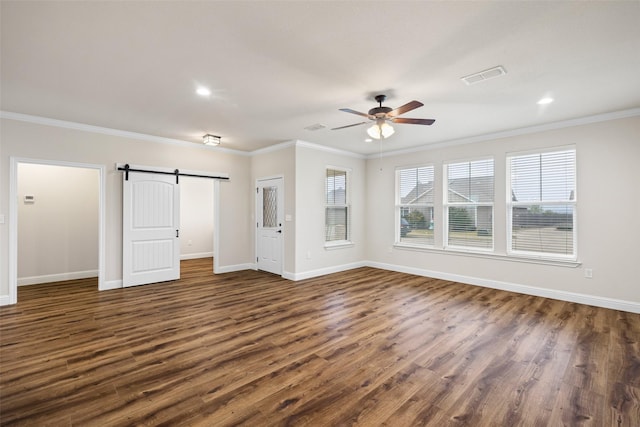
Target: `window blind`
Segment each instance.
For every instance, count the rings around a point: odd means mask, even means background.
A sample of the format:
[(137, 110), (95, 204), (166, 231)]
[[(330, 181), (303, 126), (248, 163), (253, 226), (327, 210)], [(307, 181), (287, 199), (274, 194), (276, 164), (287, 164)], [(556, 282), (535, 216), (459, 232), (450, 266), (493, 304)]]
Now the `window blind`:
[(397, 184), (396, 205), (398, 222), (396, 225), (397, 241), (414, 245), (434, 246), (434, 166), (425, 166), (412, 168), (402, 169), (397, 170)]
[(325, 212), (325, 241), (329, 242), (334, 241), (348, 241), (350, 237), (350, 214), (347, 196), (347, 171), (327, 168), (326, 172), (325, 187), (325, 199), (326, 203)]
[(493, 213), (494, 191), (494, 159), (487, 159), (474, 161), (446, 164), (447, 183), (444, 196), (447, 225), (446, 240), (447, 246), (463, 248), (470, 248), (493, 249)]
[(508, 163), (510, 174), (509, 227), (510, 231), (509, 242), (510, 251), (516, 253), (524, 253), (555, 257), (576, 257), (575, 232), (576, 204), (576, 168), (575, 149), (561, 151), (509, 156)]

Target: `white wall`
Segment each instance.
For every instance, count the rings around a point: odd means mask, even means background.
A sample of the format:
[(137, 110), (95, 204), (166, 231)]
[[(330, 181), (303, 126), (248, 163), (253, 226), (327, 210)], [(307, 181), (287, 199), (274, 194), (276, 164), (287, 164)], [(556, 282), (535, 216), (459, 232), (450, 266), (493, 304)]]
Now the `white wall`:
[[(464, 282), (511, 289), (540, 294), (579, 299), (584, 296), (583, 301), (602, 302), (608, 299), (635, 304), (635, 311), (640, 307), (640, 289), (638, 285), (638, 254), (637, 243), (640, 239), (638, 215), (640, 211), (640, 169), (638, 165), (640, 158), (640, 116), (469, 144), (397, 155), (367, 162), (367, 231), (368, 241), (366, 257), (375, 265), (439, 277), (446, 277)], [(495, 252), (503, 255), (506, 251), (506, 187), (505, 177), (507, 153), (575, 144), (577, 152), (577, 219), (578, 259), (581, 265), (574, 267), (534, 264), (510, 260), (482, 258), (441, 252), (408, 250), (394, 247), (394, 221), (395, 167), (431, 163), (440, 171), (444, 161), (491, 156), (495, 158)], [(593, 269), (593, 279), (585, 278), (584, 268)]]
[(107, 287), (117, 286), (122, 278), (122, 172), (116, 171), (114, 166), (117, 162), (229, 174), (230, 181), (220, 183), (219, 241), (221, 250), (217, 257), (220, 267), (226, 271), (243, 268), (250, 264), (253, 256), (250, 229), (251, 194), (250, 190), (250, 157), (194, 144), (161, 143), (124, 136), (96, 133), (79, 129), (64, 128), (3, 118), (0, 123), (0, 214), (5, 215), (6, 223), (0, 226), (0, 301), (8, 296), (8, 223), (15, 220), (8, 212), (10, 158), (46, 159), (102, 165), (106, 167), (106, 208), (105, 263)]
[[(99, 227), (98, 218), (99, 170), (81, 168), (23, 163), (18, 165), (18, 284), (31, 284), (98, 276), (98, 235)], [(34, 203), (25, 203), (24, 195), (30, 195), (35, 198)]]
[(296, 160), (295, 159), (296, 141), (291, 141), (273, 149), (254, 155), (251, 162), (252, 206), (251, 214), (252, 222), (252, 241), (255, 246), (255, 205), (256, 199), (255, 194), (256, 180), (263, 178), (279, 176), (283, 177), (284, 185), (284, 203), (285, 215), (290, 215), (292, 220), (284, 222), (283, 233), (284, 254), (283, 261), (283, 271), (286, 277), (287, 272), (293, 272), (295, 267), (295, 251), (296, 219), (295, 190), (296, 186), (295, 173)]
[[(365, 161), (363, 157), (333, 150), (300, 141), (292, 141), (257, 154), (252, 157), (252, 182), (260, 178), (278, 176), (284, 177), (285, 191), (285, 214), (292, 216), (292, 221), (285, 221), (284, 238), (285, 251), (283, 269), (283, 277), (297, 280), (363, 265), (365, 258), (365, 226), (364, 203), (366, 194), (365, 177)], [(351, 192), (352, 222), (352, 246), (336, 249), (326, 249), (324, 239), (325, 179), (327, 165), (351, 170), (349, 188)]]
[[(363, 157), (339, 153), (335, 151), (314, 148), (306, 144), (299, 144), (296, 148), (296, 189), (295, 210), (296, 214), (295, 263), (294, 278), (303, 278), (362, 265), (366, 257), (367, 240), (365, 233), (365, 225), (369, 218), (365, 211), (366, 187), (365, 182), (366, 163)], [(325, 183), (327, 165), (350, 170), (348, 188), (350, 192), (351, 216), (351, 239), (353, 246), (329, 249), (325, 247)]]
[[(601, 305), (617, 306), (634, 311), (640, 310), (640, 291), (637, 285), (637, 243), (640, 239), (637, 215), (640, 210), (638, 161), (640, 157), (640, 116), (606, 121), (461, 145), (412, 152), (365, 160), (355, 155), (323, 149), (301, 142), (284, 143), (282, 149), (258, 153), (251, 157), (208, 149), (199, 146), (163, 144), (134, 139), (3, 119), (0, 134), (0, 214), (8, 215), (9, 160), (11, 156), (71, 161), (106, 165), (106, 273), (108, 282), (121, 280), (121, 202), (122, 175), (111, 166), (119, 162), (228, 173), (232, 181), (220, 183), (220, 263), (226, 270), (249, 268), (255, 265), (254, 223), (255, 207), (255, 179), (279, 174), (285, 179), (285, 213), (292, 215), (293, 221), (285, 223), (285, 277), (299, 279), (365, 264), (403, 271)], [(446, 252), (405, 250), (394, 247), (395, 209), (395, 168), (432, 163), (439, 169), (445, 161), (491, 156), (495, 158), (496, 188), (494, 239), (496, 254), (506, 253), (506, 202), (505, 161), (507, 153), (569, 145), (576, 145), (578, 177), (577, 228), (579, 266), (575, 267), (529, 263), (503, 258), (477, 257)], [(324, 248), (324, 173), (328, 165), (351, 169), (352, 234), (353, 246), (335, 250)], [(7, 294), (8, 224), (0, 226), (0, 299)], [(584, 268), (593, 269), (593, 279), (584, 278)]]
[(188, 259), (208, 257), (213, 256), (214, 213), (213, 180), (200, 178), (182, 176), (180, 180), (180, 229), (181, 259)]

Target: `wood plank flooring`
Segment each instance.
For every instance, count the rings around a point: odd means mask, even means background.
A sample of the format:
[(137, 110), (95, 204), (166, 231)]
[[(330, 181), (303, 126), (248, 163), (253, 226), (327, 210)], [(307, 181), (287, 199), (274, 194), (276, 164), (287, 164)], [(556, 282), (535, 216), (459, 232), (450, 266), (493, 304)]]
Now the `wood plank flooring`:
[(132, 425), (257, 426), (640, 426), (640, 315), (465, 285), (452, 282), (365, 268), (292, 283), (267, 273), (252, 271), (211, 275), (211, 259), (183, 261), (181, 281), (99, 292), (95, 280), (81, 280), (19, 288), (19, 304), (0, 308), (0, 424), (4, 426), (128, 426)]

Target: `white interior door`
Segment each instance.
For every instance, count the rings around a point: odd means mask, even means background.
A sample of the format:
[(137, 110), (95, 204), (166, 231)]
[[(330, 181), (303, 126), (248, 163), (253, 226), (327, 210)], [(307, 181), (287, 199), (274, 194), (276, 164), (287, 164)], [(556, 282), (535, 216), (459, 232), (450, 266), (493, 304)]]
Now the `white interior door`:
[(179, 187), (175, 176), (136, 172), (128, 174), (128, 179), (123, 179), (123, 287), (180, 279), (180, 260), (179, 223), (180, 201)]
[(257, 196), (256, 205), (257, 233), (256, 237), (257, 245), (257, 265), (258, 269), (281, 275), (282, 273), (282, 255), (283, 251), (282, 240), (284, 201), (283, 178), (272, 178), (274, 179), (260, 180), (257, 183)]

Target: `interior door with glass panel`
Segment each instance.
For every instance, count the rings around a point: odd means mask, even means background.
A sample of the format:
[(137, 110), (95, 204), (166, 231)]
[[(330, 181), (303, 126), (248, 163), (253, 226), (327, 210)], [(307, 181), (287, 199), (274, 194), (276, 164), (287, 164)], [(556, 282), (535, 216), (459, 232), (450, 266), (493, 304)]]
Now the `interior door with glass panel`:
[(257, 248), (257, 269), (280, 275), (282, 274), (283, 234), (284, 201), (283, 178), (271, 178), (273, 179), (258, 180), (256, 191), (256, 226), (257, 232), (256, 236)]

